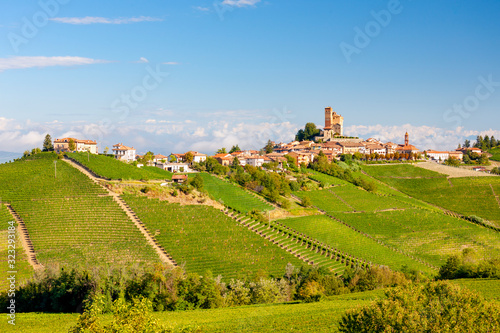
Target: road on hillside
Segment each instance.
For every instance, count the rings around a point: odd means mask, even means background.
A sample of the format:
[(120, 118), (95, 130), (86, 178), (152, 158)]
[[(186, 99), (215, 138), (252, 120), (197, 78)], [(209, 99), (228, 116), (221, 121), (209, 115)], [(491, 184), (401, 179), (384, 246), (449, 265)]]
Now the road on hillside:
[(426, 162), (416, 163), (414, 165), (425, 169), (437, 172), (443, 174), (448, 175), (449, 178), (468, 177), (493, 176), (493, 175), (487, 173), (474, 171), (462, 168), (453, 167), (441, 164), (434, 162), (430, 162)]

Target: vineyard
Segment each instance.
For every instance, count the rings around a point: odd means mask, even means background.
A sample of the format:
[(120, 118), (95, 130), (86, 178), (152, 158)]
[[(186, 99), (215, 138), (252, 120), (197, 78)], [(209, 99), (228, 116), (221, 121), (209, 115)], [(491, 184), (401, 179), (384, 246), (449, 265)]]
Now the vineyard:
[(464, 248), (474, 249), (480, 255), (500, 255), (500, 233), (441, 213), (419, 209), (409, 209), (404, 211), (388, 211), (384, 212), (355, 214), (347, 213), (334, 213), (336, 218), (386, 244), (424, 260), (436, 266), (440, 266), (444, 264), (448, 256), (461, 253)]
[[(7, 272), (14, 269), (9, 268), (8, 261), (9, 250), (8, 245), (8, 227), (12, 225), (8, 222), (14, 222), (12, 216), (4, 205), (0, 203), (0, 240), (1, 238), (0, 247), (0, 292), (7, 290), (8, 283), (7, 278)], [(19, 284), (31, 277), (33, 273), (33, 269), (28, 262), (26, 254), (23, 248), (21, 240), (19, 237), (19, 233), (17, 231), (15, 241), (15, 269), (17, 272), (16, 277)], [(17, 223), (13, 225), (17, 227)]]
[(211, 206), (183, 206), (163, 201), (130, 195), (124, 195), (123, 198), (137, 214), (156, 239), (179, 264), (184, 266), (187, 271), (203, 274), (207, 270), (211, 270), (214, 276), (221, 275), (226, 279), (252, 275), (259, 270), (263, 270), (275, 276), (282, 276), (288, 262), (298, 266), (302, 265), (302, 261), (268, 241), (244, 228), (233, 220)]
[(326, 188), (327, 187), (335, 185), (344, 185), (349, 184), (348, 182), (339, 178), (335, 177), (312, 170), (308, 169), (310, 170), (307, 170), (308, 174), (307, 174), (309, 178), (323, 184)]
[(44, 265), (52, 263), (77, 265), (82, 264), (127, 264), (139, 262), (159, 262), (157, 255), (136, 227), (107, 192), (77, 170), (66, 163), (56, 159), (56, 154), (36, 154), (34, 159), (26, 160), (0, 165), (0, 196), (14, 208), (24, 221), (35, 249), (39, 261)]
[(404, 265), (417, 270), (429, 273), (433, 271), (427, 266), (378, 242), (335, 220), (327, 216), (320, 215), (318, 216), (312, 216), (280, 220), (280, 223), (292, 229), (309, 236), (336, 249), (343, 251), (352, 256), (363, 259), (372, 263), (372, 264), (385, 265), (395, 270), (399, 270)]
[(492, 153), (492, 157), (490, 157), (490, 160), (496, 161), (500, 161), (500, 147), (496, 147), (496, 148), (491, 149), (488, 151), (491, 155)]
[(206, 173), (200, 173), (201, 176), (204, 182), (204, 188), (214, 200), (218, 201), (231, 208), (240, 212), (247, 213), (253, 210), (264, 211), (272, 210), (273, 208), (270, 204), (266, 203), (263, 199), (254, 195), (239, 187), (239, 186)]
[[(422, 178), (422, 175), (436, 174), (434, 172), (408, 165), (396, 166), (365, 166), (365, 171), (371, 175), (409, 195), (427, 202), (447, 209), (467, 216), (476, 215), (500, 225), (500, 207), (498, 199), (493, 194), (499, 195), (497, 191), (500, 189), (500, 177), (456, 178), (445, 179), (445, 177), (433, 178)], [(407, 177), (407, 168), (413, 168), (417, 170), (411, 170), (410, 174), (417, 175), (416, 178)], [(392, 176), (385, 176), (390, 173)]]
[(76, 161), (92, 171), (95, 174), (108, 179), (133, 180), (167, 179), (172, 179), (172, 173), (156, 167), (145, 167), (139, 168), (130, 164), (117, 160), (112, 157), (100, 155), (81, 153), (69, 153), (68, 156), (75, 161)]

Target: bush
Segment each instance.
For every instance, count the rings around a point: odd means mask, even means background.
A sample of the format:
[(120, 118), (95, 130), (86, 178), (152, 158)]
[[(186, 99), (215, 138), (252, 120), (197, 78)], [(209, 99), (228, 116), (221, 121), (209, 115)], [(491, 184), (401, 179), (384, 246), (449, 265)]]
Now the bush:
[(309, 197), (305, 196), (301, 199), (301, 205), (304, 207), (310, 207), (312, 204), (311, 199)]
[(380, 300), (371, 305), (348, 311), (344, 314), (339, 324), (339, 331), (347, 333), (356, 332), (464, 332), (498, 332), (500, 328), (500, 306), (496, 303), (486, 301), (480, 296), (466, 289), (462, 289), (458, 286), (447, 281), (429, 282), (425, 285), (416, 285), (410, 284), (406, 286), (390, 290), (386, 292), (387, 299)]

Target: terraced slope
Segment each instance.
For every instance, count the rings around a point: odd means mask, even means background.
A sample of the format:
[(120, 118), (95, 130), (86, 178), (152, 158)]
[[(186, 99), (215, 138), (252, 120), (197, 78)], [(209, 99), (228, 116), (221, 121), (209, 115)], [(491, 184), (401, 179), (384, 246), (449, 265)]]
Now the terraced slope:
[(97, 175), (109, 179), (132, 180), (168, 179), (172, 179), (172, 173), (156, 167), (151, 167), (153, 166), (139, 168), (130, 164), (120, 161), (108, 156), (83, 153), (69, 153), (68, 156), (75, 161), (89, 169)]
[(493, 222), (500, 227), (500, 205), (498, 199), (498, 194), (495, 190), (496, 197), (492, 189), (500, 189), (500, 177), (495, 176), (489, 177), (484, 177), (452, 178), (448, 179), (443, 175), (427, 170), (408, 165), (392, 165), (388, 166), (365, 166), (364, 169), (367, 173), (409, 195), (427, 202), (467, 216), (476, 215)]
[(236, 185), (218, 178), (207, 173), (200, 173), (200, 174), (204, 181), (204, 188), (214, 200), (221, 202), (226, 206), (241, 212), (247, 213), (253, 210), (266, 211), (274, 209), (270, 204), (266, 203), (263, 199), (248, 192)]
[(392, 269), (397, 270), (401, 269), (404, 264), (410, 268), (429, 273), (435, 273), (435, 270), (408, 255), (397, 251), (392, 247), (386, 246), (378, 241), (366, 236), (347, 226), (327, 216), (322, 215), (286, 219), (280, 220), (280, 223), (327, 245), (356, 257), (360, 258), (375, 264), (388, 266)]
[[(44, 265), (52, 263), (77, 265), (82, 263), (91, 265), (108, 263), (125, 264), (140, 262), (159, 262), (158, 257), (134, 224), (105, 191), (76, 169), (61, 161), (57, 161), (55, 154), (37, 154), (34, 159), (0, 165), (0, 195), (4, 201), (9, 202), (24, 220), (39, 261)], [(55, 178), (54, 161), (56, 161), (57, 176)]]
[[(22, 283), (32, 276), (34, 272), (32, 267), (28, 262), (27, 257), (21, 242), (18, 231), (15, 234), (15, 257), (8, 257), (13, 253), (8, 251), (13, 249), (8, 247), (8, 235), (10, 234), (8, 231), (9, 226), (12, 226), (13, 218), (4, 205), (0, 204), (0, 240), (1, 238), (0, 247), (0, 292), (7, 290), (8, 284), (7, 278), (9, 274), (6, 272), (11, 271), (17, 271), (16, 276), (17, 284)], [(14, 260), (14, 267), (10, 267), (8, 260)], [(17, 230), (17, 226), (15, 223), (14, 226)]]
[(276, 276), (283, 276), (287, 262), (300, 267), (302, 261), (270, 242), (251, 232), (213, 207), (173, 204), (163, 201), (130, 195), (123, 195), (122, 197), (156, 238), (159, 243), (176, 261), (180, 265), (185, 265), (186, 271), (203, 274), (207, 270), (211, 270), (214, 275), (222, 275), (226, 280), (240, 276), (251, 275), (262, 269)]
[(436, 266), (440, 266), (445, 263), (448, 256), (461, 253), (464, 248), (474, 249), (479, 255), (500, 255), (500, 233), (454, 217), (437, 212), (419, 209), (410, 209), (403, 211), (393, 211), (351, 214), (352, 213), (333, 213), (335, 217), (355, 228), (391, 246), (429, 262)]

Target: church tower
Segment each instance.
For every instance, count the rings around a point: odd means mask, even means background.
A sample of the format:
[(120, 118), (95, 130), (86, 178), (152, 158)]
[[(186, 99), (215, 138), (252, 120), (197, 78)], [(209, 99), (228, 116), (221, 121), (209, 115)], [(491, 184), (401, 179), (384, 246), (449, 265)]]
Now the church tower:
[(333, 111), (332, 107), (329, 107), (325, 108), (325, 125), (324, 129), (326, 130), (330, 130), (332, 128), (333, 116)]
[(405, 137), (405, 146), (409, 146), (409, 136), (408, 132), (406, 132)]
[(332, 107), (326, 107), (325, 110), (325, 123), (324, 132), (323, 136), (325, 140), (332, 138), (337, 134), (341, 136), (343, 135), (343, 117), (335, 112), (333, 111)]

